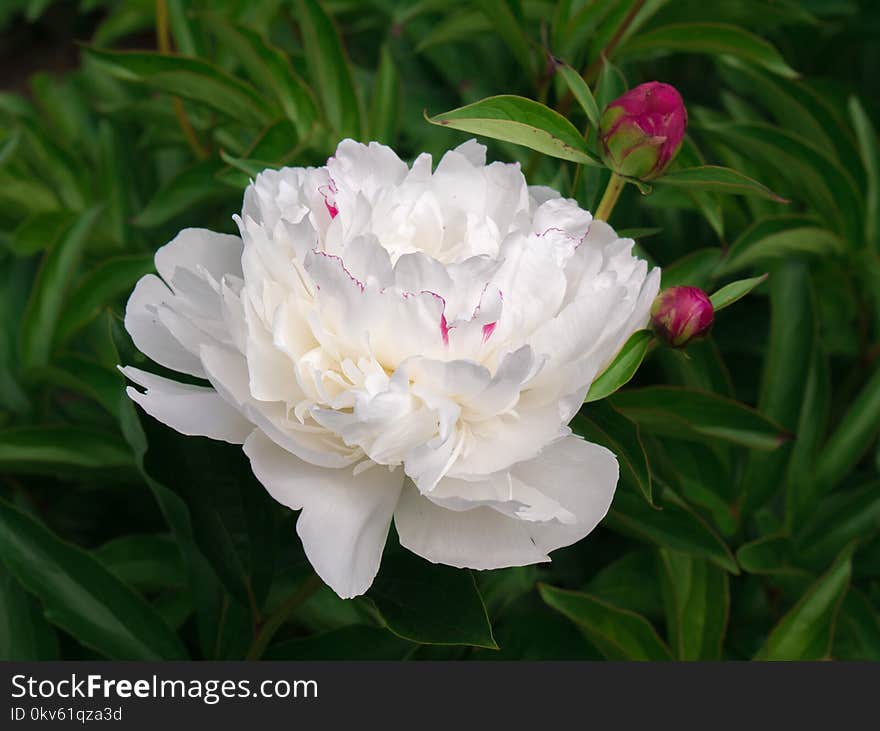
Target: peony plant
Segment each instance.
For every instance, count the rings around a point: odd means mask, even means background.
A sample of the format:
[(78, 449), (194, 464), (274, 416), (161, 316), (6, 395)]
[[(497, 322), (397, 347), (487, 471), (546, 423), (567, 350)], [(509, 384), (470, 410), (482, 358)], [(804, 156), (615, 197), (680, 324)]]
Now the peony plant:
[(618, 479), (618, 464), (611, 450), (573, 435), (569, 425), (593, 384), (633, 333), (647, 325), (661, 272), (632, 254), (633, 242), (550, 188), (528, 186), (518, 164), (486, 163), (486, 148), (472, 140), (446, 153), (433, 169), (431, 156), (423, 153), (409, 167), (387, 146), (343, 140), (325, 166), (263, 171), (246, 190), (237, 237), (188, 228), (156, 253), (157, 275), (142, 277), (128, 302), (124, 324), (137, 347), (161, 366), (209, 381), (210, 387), (190, 385), (129, 366), (122, 370), (135, 385), (127, 393), (149, 414), (180, 432), (241, 444), (258, 479), (278, 502), (302, 512), (296, 529), (316, 573), (343, 598), (365, 593), (376, 575), (392, 518), (402, 545), (432, 562), (479, 570), (549, 561), (548, 553), (586, 537), (608, 512)]

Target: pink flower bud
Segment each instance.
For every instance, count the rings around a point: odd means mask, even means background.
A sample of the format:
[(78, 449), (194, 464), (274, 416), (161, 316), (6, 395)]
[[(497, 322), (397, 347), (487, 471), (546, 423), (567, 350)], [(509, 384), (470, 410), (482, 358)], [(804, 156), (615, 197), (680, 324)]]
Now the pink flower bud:
[(677, 286), (662, 291), (654, 301), (651, 310), (651, 322), (655, 334), (669, 345), (676, 348), (682, 348), (690, 343), (707, 335), (712, 326), (714, 318), (714, 308), (707, 294), (699, 288), (690, 286)]
[(639, 85), (609, 104), (601, 116), (599, 134), (603, 159), (610, 168), (621, 175), (644, 180), (655, 178), (662, 174), (675, 157), (681, 146), (687, 124), (687, 112), (681, 97), (675, 87), (655, 81)]

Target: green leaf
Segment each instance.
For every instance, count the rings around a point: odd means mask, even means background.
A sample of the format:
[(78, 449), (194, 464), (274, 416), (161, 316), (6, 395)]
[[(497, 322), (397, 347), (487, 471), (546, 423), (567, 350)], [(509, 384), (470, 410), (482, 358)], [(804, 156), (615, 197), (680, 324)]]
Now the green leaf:
[(617, 457), (620, 467), (621, 480), (642, 495), (648, 503), (652, 503), (652, 478), (647, 456), (640, 437), (638, 426), (605, 403), (593, 405), (576, 416), (573, 425), (574, 431), (590, 441), (600, 444), (610, 449)]
[(590, 123), (594, 128), (598, 128), (600, 115), (600, 111), (588, 85), (577, 71), (564, 62), (556, 61), (556, 71), (563, 79), (566, 85), (585, 113)]
[(128, 398), (124, 391), (124, 380), (118, 370), (76, 354), (65, 354), (55, 360), (53, 365), (30, 370), (29, 379), (35, 384), (43, 384), (81, 394), (96, 401), (113, 417), (119, 418), (121, 401)]
[(481, 11), (474, 9), (467, 9), (444, 17), (422, 36), (416, 46), (416, 53), (422, 53), (432, 47), (468, 39), (475, 35), (492, 32), (493, 29), (491, 19)]
[(254, 476), (248, 460), (239, 447), (200, 437), (186, 437), (175, 432), (148, 417), (143, 423), (149, 446), (144, 461), (144, 468), (147, 473), (181, 497), (189, 509), (195, 539), (230, 594), (246, 607), (255, 604), (259, 608), (266, 597), (274, 568), (277, 506)]
[(359, 139), (361, 134), (360, 107), (353, 80), (351, 65), (345, 53), (340, 36), (330, 17), (317, 0), (296, 0), (297, 16), (302, 35), (306, 61), (312, 85), (317, 91), (326, 119), (338, 136)]
[(607, 397), (614, 393), (632, 379), (645, 357), (653, 340), (653, 334), (648, 330), (639, 330), (632, 335), (608, 367), (593, 382), (585, 399), (585, 403), (596, 401)]
[(705, 288), (708, 284), (721, 259), (721, 252), (716, 248), (705, 248), (693, 252), (679, 259), (672, 264), (662, 269), (661, 274), (661, 289), (684, 285)]
[(60, 237), (69, 227), (76, 216), (68, 211), (51, 211), (31, 215), (20, 224), (12, 234), (9, 249), (18, 256), (30, 256), (38, 252), (52, 248)]
[(844, 478), (863, 456), (876, 437), (880, 424), (880, 366), (871, 376), (851, 403), (846, 412), (819, 455), (816, 467), (816, 482), (821, 490), (828, 490)]
[(654, 549), (638, 547), (601, 568), (584, 587), (585, 591), (620, 608), (634, 611), (651, 619), (662, 619), (664, 612), (663, 600), (660, 579)]
[(0, 556), (11, 573), (31, 592), (42, 601), (47, 619), (63, 629), (83, 644), (112, 659), (121, 660), (186, 660), (187, 652), (180, 640), (146, 602), (111, 574), (86, 552), (61, 540), (32, 518), (14, 508), (4, 501), (0, 501)]
[(723, 440), (755, 449), (774, 450), (790, 438), (789, 434), (780, 426), (746, 405), (715, 394), (673, 386), (653, 386), (643, 388), (620, 391), (611, 398), (612, 405), (637, 423), (656, 434), (701, 441)]
[(726, 571), (735, 574), (739, 574), (739, 569), (729, 547), (703, 519), (671, 491), (666, 489), (659, 509), (648, 505), (640, 496), (624, 491), (617, 491), (610, 513), (602, 524), (620, 533), (636, 537), (658, 546), (681, 551), (699, 557), (705, 558)]
[[(817, 323), (808, 268), (803, 261), (789, 260), (775, 271), (770, 282), (771, 321), (758, 405), (761, 412), (792, 432), (798, 427), (804, 394), (810, 374), (813, 352), (818, 340)], [(743, 479), (743, 494), (740, 499), (740, 512), (746, 516), (784, 488), (790, 449), (781, 449), (774, 453), (750, 454)]]
[(486, 98), (474, 103), (431, 117), (425, 116), (430, 123), (521, 145), (553, 157), (589, 165), (601, 165), (589, 151), (579, 132), (569, 121), (553, 110), (538, 102), (522, 97), (510, 95), (503, 95)]
[(386, 42), (380, 49), (379, 63), (370, 104), (370, 123), (371, 139), (388, 145), (394, 144), (400, 111), (400, 78), (388, 44)]
[(477, 4), (492, 24), (492, 30), (503, 39), (530, 81), (534, 78), (534, 63), (529, 39), (523, 27), (524, 21), (521, 11), (517, 14), (511, 6), (519, 6), (519, 0), (475, 0)]
[(812, 568), (824, 566), (845, 546), (852, 540), (880, 533), (880, 482), (873, 481), (856, 490), (832, 494), (820, 502), (810, 517), (795, 534), (795, 542), (798, 563)]
[(726, 274), (754, 266), (758, 263), (786, 259), (793, 256), (804, 255), (826, 256), (841, 252), (846, 248), (843, 241), (836, 233), (820, 227), (810, 226), (806, 227), (795, 227), (769, 232), (762, 236), (763, 230), (755, 227), (747, 231), (731, 246), (722, 262), (719, 274)]
[(202, 59), (137, 51), (109, 51), (86, 46), (85, 54), (99, 68), (114, 77), (126, 81), (138, 83), (185, 99), (203, 104), (240, 123), (263, 126), (276, 116), (276, 108), (250, 86)]
[(121, 581), (134, 589), (144, 592), (153, 592), (171, 587), (181, 587), (185, 585), (186, 578), (178, 547), (167, 534), (129, 534), (107, 542), (93, 552), (93, 556), (108, 570)]
[(264, 655), (264, 659), (274, 661), (285, 660), (310, 661), (351, 660), (401, 660), (407, 657), (417, 646), (384, 629), (362, 625), (351, 625), (306, 637), (287, 640), (270, 647)]
[(848, 106), (851, 120), (857, 136), (860, 154), (865, 171), (867, 182), (867, 186), (864, 192), (866, 204), (864, 233), (867, 245), (880, 248), (880, 193), (880, 147), (878, 147), (878, 137), (870, 118), (865, 111), (857, 97), (851, 95)]
[(58, 660), (58, 642), (54, 631), (44, 618), (41, 608), (33, 598), (28, 595), (14, 577), (0, 568), (0, 658), (4, 661), (25, 661)]
[(669, 185), (683, 188), (687, 190), (693, 189), (711, 191), (735, 195), (755, 196), (779, 203), (788, 203), (788, 201), (775, 193), (764, 185), (743, 174), (729, 168), (711, 165), (706, 165), (674, 170), (666, 173), (652, 182), (657, 185)]
[(727, 573), (711, 565), (707, 561), (676, 551), (662, 548), (659, 552), (664, 578), (664, 593), (666, 600), (670, 644), (679, 660), (720, 660), (729, 611), (730, 592)]
[(764, 273), (763, 275), (730, 283), (718, 290), (710, 296), (710, 300), (716, 312), (736, 302), (748, 294), (766, 280), (768, 275)]
[(470, 645), (492, 649), (497, 649), (484, 604), (473, 577), (469, 571), (438, 564), (431, 564), (407, 551), (398, 551), (390, 555), (386, 552), (380, 571), (367, 595), (390, 631), (404, 639), (425, 644), (452, 645)]
[(676, 23), (656, 28), (637, 34), (623, 44), (618, 53), (620, 57), (637, 57), (658, 53), (686, 52), (733, 56), (757, 65), (786, 78), (797, 78), (798, 74), (785, 61), (779, 52), (767, 41), (737, 26), (718, 23)]
[(71, 467), (86, 468), (103, 468), (128, 467), (132, 465), (132, 456), (127, 446), (116, 435), (90, 430), (79, 426), (75, 429), (64, 427), (21, 427), (0, 431), (0, 465), (7, 472), (35, 472), (45, 474), (66, 474)]
[(69, 287), (91, 231), (101, 212), (101, 207), (93, 207), (74, 222), (45, 256), (29, 299), (21, 324), (21, 355), (24, 368), (31, 368), (48, 363), (57, 322), (65, 305), (65, 294)]
[(798, 569), (793, 566), (791, 561), (792, 551), (792, 542), (786, 535), (769, 535), (744, 544), (738, 549), (736, 555), (738, 563), (745, 572), (762, 575), (787, 574), (798, 573)]
[[(304, 137), (309, 133), (317, 117), (317, 106), (311, 91), (293, 69), (288, 56), (259, 33), (242, 25), (234, 24), (214, 13), (207, 13), (201, 16), (205, 25), (245, 69), (253, 82), (278, 103), (289, 120), (294, 124), (299, 137)], [(293, 144), (295, 137), (288, 141)]]
[(539, 584), (540, 595), (546, 603), (573, 621), (608, 659), (633, 661), (672, 660), (672, 653), (649, 622), (639, 614), (618, 608), (587, 593), (565, 590), (544, 584)]
[(111, 303), (120, 296), (129, 294), (136, 283), (142, 276), (154, 270), (153, 257), (149, 254), (134, 254), (112, 258), (104, 261), (86, 276), (68, 299), (59, 319), (55, 339), (56, 344), (61, 344), (94, 319), (103, 307)]
[(839, 608), (849, 588), (853, 550), (851, 545), (842, 552), (825, 574), (816, 581), (798, 602), (775, 626), (763, 646), (754, 657), (758, 660), (816, 660), (828, 658), (833, 641)]
[[(835, 655), (848, 660), (865, 660), (876, 661), (880, 660), (880, 616), (863, 594), (852, 587), (845, 598), (838, 622), (838, 630), (835, 634)], [(849, 635), (855, 647), (855, 652), (851, 649), (845, 654), (841, 655), (837, 650), (837, 643), (841, 635)]]
[(792, 191), (805, 198), (815, 210), (826, 218), (835, 229), (839, 228), (847, 241), (856, 242), (862, 237), (863, 196), (852, 175), (835, 156), (833, 150), (825, 150), (787, 130), (763, 123), (738, 123), (708, 124), (704, 127), (717, 141), (729, 146), (737, 153), (754, 160), (774, 160), (770, 172), (787, 181)]
[(174, 217), (185, 212), (189, 212), (201, 205), (218, 202), (232, 202), (239, 198), (239, 193), (217, 179), (216, 175), (223, 169), (223, 164), (214, 158), (194, 165), (184, 170), (162, 187), (135, 217), (132, 222), (140, 228), (153, 228), (166, 223)]

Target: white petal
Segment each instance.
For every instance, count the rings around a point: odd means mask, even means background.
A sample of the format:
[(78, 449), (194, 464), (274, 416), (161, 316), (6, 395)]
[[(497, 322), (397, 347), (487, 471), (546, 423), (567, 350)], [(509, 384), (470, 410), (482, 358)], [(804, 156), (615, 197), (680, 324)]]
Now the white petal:
[[(536, 459), (514, 465), (511, 476), (544, 494), (574, 516), (574, 522), (547, 521), (537, 522), (509, 517), (487, 505), (467, 510), (449, 510), (434, 503), (410, 485), (405, 488), (395, 515), (395, 523), (402, 545), (430, 561), (461, 567), (488, 569), (523, 565), (549, 560), (547, 553), (576, 542), (591, 532), (608, 511), (619, 475), (615, 456), (605, 448), (572, 436), (548, 445)], [(468, 487), (458, 482), (457, 488)]]
[(532, 534), (541, 550), (548, 552), (573, 544), (589, 534), (608, 513), (620, 474), (617, 459), (611, 451), (602, 446), (588, 442), (576, 436), (571, 436), (548, 445), (535, 459), (515, 465), (511, 472), (522, 481), (535, 487), (575, 515), (576, 522), (572, 524), (550, 522), (535, 524)]
[(203, 269), (209, 273), (219, 283), (225, 274), (242, 275), (242, 242), (239, 237), (197, 228), (189, 228), (181, 230), (175, 238), (156, 252), (155, 261), (158, 272), (167, 283), (172, 283), (176, 269), (181, 268), (196, 272)]
[(183, 434), (191, 436), (201, 436), (240, 445), (254, 430), (254, 426), (216, 393), (214, 389), (181, 383), (131, 367), (120, 369), (130, 380), (148, 390), (141, 392), (131, 387), (126, 388), (127, 394), (149, 414), (161, 422)]
[(325, 469), (306, 463), (280, 448), (257, 430), (245, 443), (244, 450), (250, 459), (254, 474), (276, 500), (293, 509), (303, 509), (296, 526), (308, 559), (318, 574), (342, 599), (364, 594), (377, 574), (394, 509), (399, 497), (403, 476), (402, 470), (391, 471), (375, 466), (355, 476), (351, 468)]
[(197, 356), (185, 347), (174, 337), (160, 318), (160, 309), (174, 298), (173, 292), (156, 276), (151, 274), (141, 277), (127, 303), (124, 324), (137, 349), (157, 363), (170, 369), (196, 376), (204, 377), (204, 371)]
[(404, 487), (394, 518), (401, 545), (429, 561), (462, 568), (491, 569), (527, 565), (550, 560), (548, 556), (533, 542), (530, 533), (533, 524), (505, 516), (489, 507), (482, 506), (466, 511), (454, 511), (439, 506), (420, 494), (411, 483)]

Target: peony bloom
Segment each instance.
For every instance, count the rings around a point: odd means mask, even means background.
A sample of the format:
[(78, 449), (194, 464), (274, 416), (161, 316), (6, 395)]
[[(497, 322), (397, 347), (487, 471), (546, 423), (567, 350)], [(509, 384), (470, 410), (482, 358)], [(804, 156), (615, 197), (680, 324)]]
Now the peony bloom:
[(485, 162), (485, 148), (472, 140), (445, 154), (433, 172), (431, 156), (421, 154), (409, 168), (386, 146), (345, 140), (324, 167), (263, 171), (245, 192), (239, 237), (188, 228), (155, 254), (158, 274), (142, 277), (127, 304), (125, 324), (137, 347), (159, 365), (206, 380), (210, 386), (188, 385), (127, 366), (123, 373), (144, 389), (127, 392), (149, 414), (182, 433), (242, 444), (257, 477), (276, 500), (301, 513), (296, 530), (318, 575), (343, 598), (364, 593), (375, 577), (392, 518), (403, 546), (430, 561), (480, 570), (549, 561), (548, 553), (587, 536), (608, 511), (618, 477), (616, 458), (606, 449), (573, 435), (568, 427), (590, 385), (635, 330), (646, 326), (660, 275), (630, 253), (633, 243), (549, 188), (528, 187), (518, 165)]
[(692, 342), (707, 336), (714, 321), (714, 308), (708, 295), (701, 289), (691, 286), (676, 286), (665, 290), (657, 297), (651, 308), (651, 324), (656, 335), (669, 345), (676, 348), (683, 348)]
[(624, 176), (647, 180), (660, 176), (675, 158), (682, 144), (688, 120), (686, 109), (679, 93), (673, 86), (655, 81), (639, 85), (612, 102), (605, 109), (600, 120), (599, 140), (603, 159), (612, 170)]

